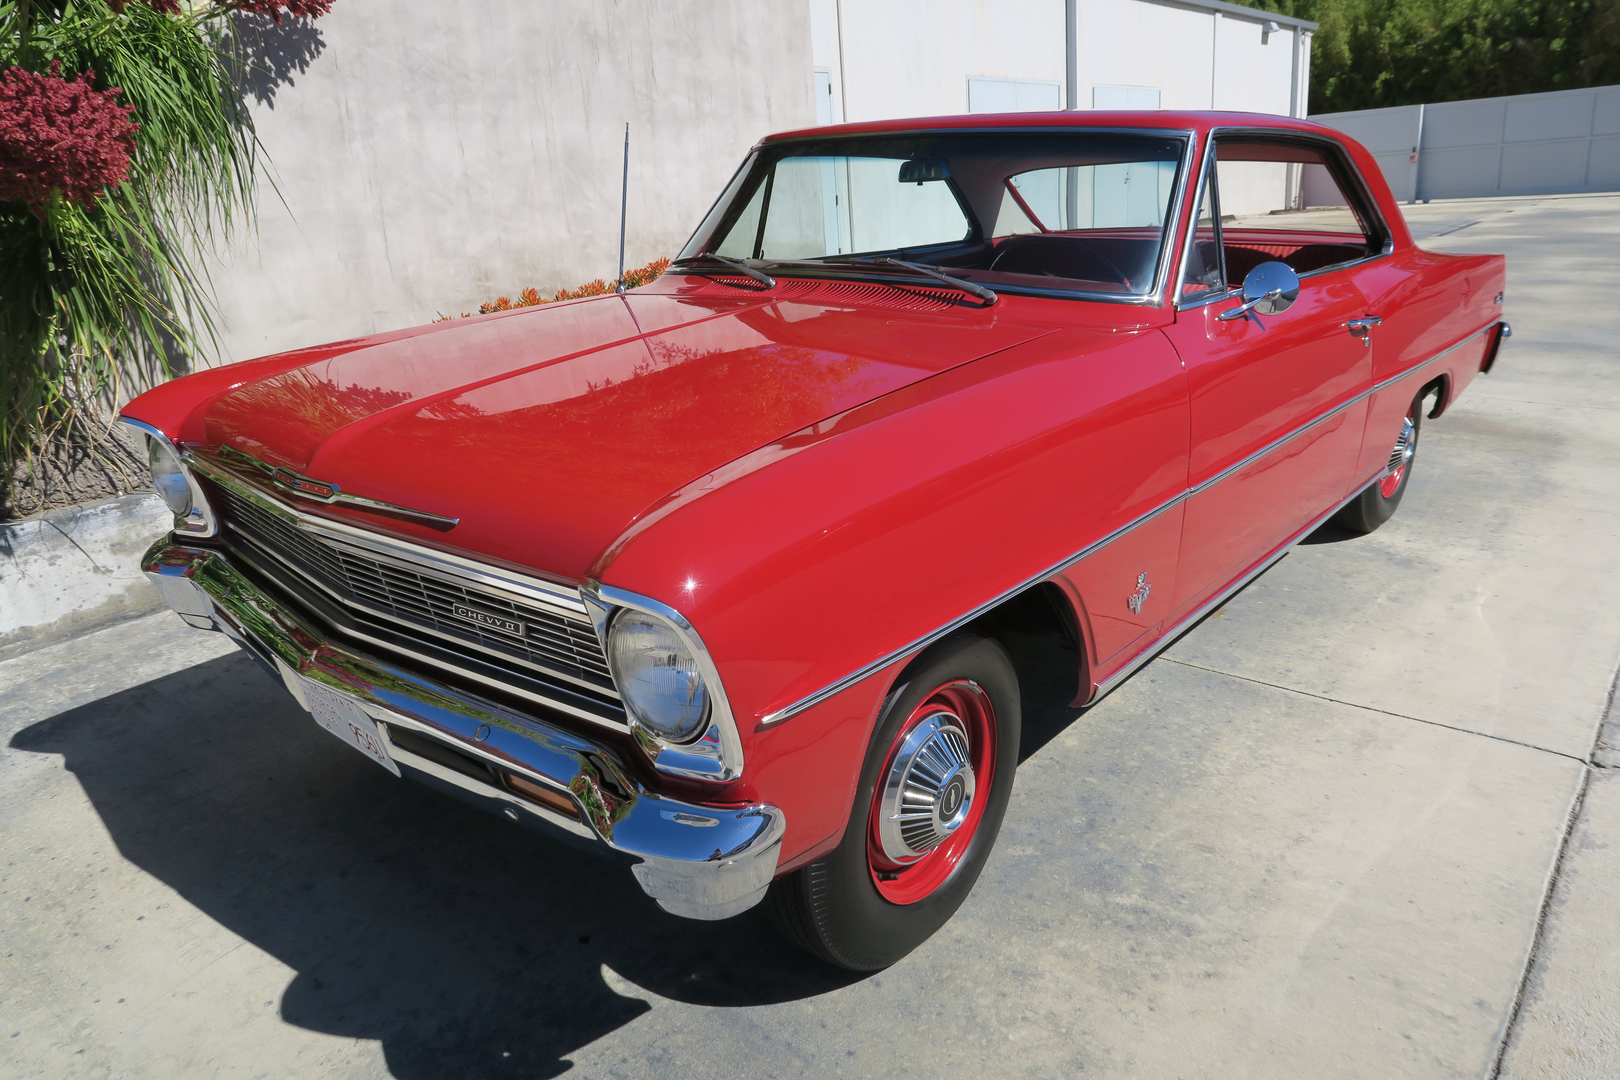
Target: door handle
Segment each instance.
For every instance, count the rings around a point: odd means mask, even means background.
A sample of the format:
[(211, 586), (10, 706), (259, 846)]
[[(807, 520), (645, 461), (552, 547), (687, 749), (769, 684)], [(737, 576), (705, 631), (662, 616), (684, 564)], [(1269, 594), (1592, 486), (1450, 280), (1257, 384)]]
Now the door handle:
[(1381, 324), (1383, 320), (1380, 316), (1371, 315), (1348, 320), (1345, 325), (1349, 333), (1353, 336), (1361, 339), (1365, 347), (1370, 347), (1370, 329)]

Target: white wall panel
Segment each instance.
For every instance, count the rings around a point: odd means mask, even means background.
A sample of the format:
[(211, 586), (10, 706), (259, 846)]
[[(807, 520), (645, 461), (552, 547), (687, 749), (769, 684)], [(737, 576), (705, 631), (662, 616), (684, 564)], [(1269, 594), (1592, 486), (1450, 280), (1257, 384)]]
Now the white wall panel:
[(1081, 105), (1092, 101), (1092, 87), (1099, 85), (1149, 87), (1161, 90), (1160, 108), (1175, 110), (1195, 110), (1211, 108), (1211, 64), (1214, 53), (1213, 15), (1207, 12), (1136, 0), (1080, 0), (1077, 54)]
[(844, 76), (848, 121), (959, 114), (969, 112), (967, 80), (970, 76), (1062, 84), (1065, 73), (1063, 0), (847, 0), (841, 6)]
[(1282, 32), (1264, 35), (1258, 22), (1223, 15), (1216, 23), (1218, 28), (1214, 78), (1214, 109), (1288, 115), (1293, 60), (1291, 52), (1294, 34)]

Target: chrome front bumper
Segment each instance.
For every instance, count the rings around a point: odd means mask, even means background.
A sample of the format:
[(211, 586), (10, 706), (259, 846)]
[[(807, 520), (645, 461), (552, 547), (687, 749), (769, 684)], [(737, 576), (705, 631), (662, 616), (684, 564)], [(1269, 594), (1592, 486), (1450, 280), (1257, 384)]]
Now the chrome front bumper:
[(710, 920), (728, 918), (758, 904), (775, 874), (785, 823), (783, 811), (768, 805), (713, 807), (671, 800), (641, 788), (602, 746), (536, 718), (472, 696), (417, 673), (328, 641), (310, 620), (276, 600), (235, 569), (221, 551), (177, 544), (167, 537), (147, 552), (141, 567), (174, 610), (192, 627), (224, 631), (305, 705), (298, 675), (354, 698), (378, 724), (402, 773), (488, 810), (556, 836), (625, 858), (643, 889), (666, 911), (688, 918)]

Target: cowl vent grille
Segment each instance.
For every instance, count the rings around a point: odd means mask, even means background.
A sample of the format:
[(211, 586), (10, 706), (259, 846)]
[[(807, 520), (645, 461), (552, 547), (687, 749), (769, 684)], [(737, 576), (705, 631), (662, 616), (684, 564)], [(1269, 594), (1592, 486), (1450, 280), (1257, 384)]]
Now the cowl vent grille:
[(740, 292), (754, 292), (771, 302), (786, 301), (843, 306), (924, 311), (944, 311), (964, 305), (977, 306), (979, 302), (971, 295), (946, 288), (940, 289), (899, 281), (892, 284), (871, 284), (858, 282), (816, 281), (779, 276), (775, 289), (766, 289), (750, 279), (719, 274), (711, 278), (705, 291), (735, 297)]

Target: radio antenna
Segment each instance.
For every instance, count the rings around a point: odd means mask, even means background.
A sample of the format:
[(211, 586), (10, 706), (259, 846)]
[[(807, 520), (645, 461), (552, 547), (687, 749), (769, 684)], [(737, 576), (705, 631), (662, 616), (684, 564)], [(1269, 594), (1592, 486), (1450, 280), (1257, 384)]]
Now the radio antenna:
[(625, 245), (627, 206), (628, 172), (629, 126), (627, 121), (625, 128), (621, 198), (621, 221), (618, 268), (616, 291), (622, 293), (624, 289), (623, 281), (624, 277)]

